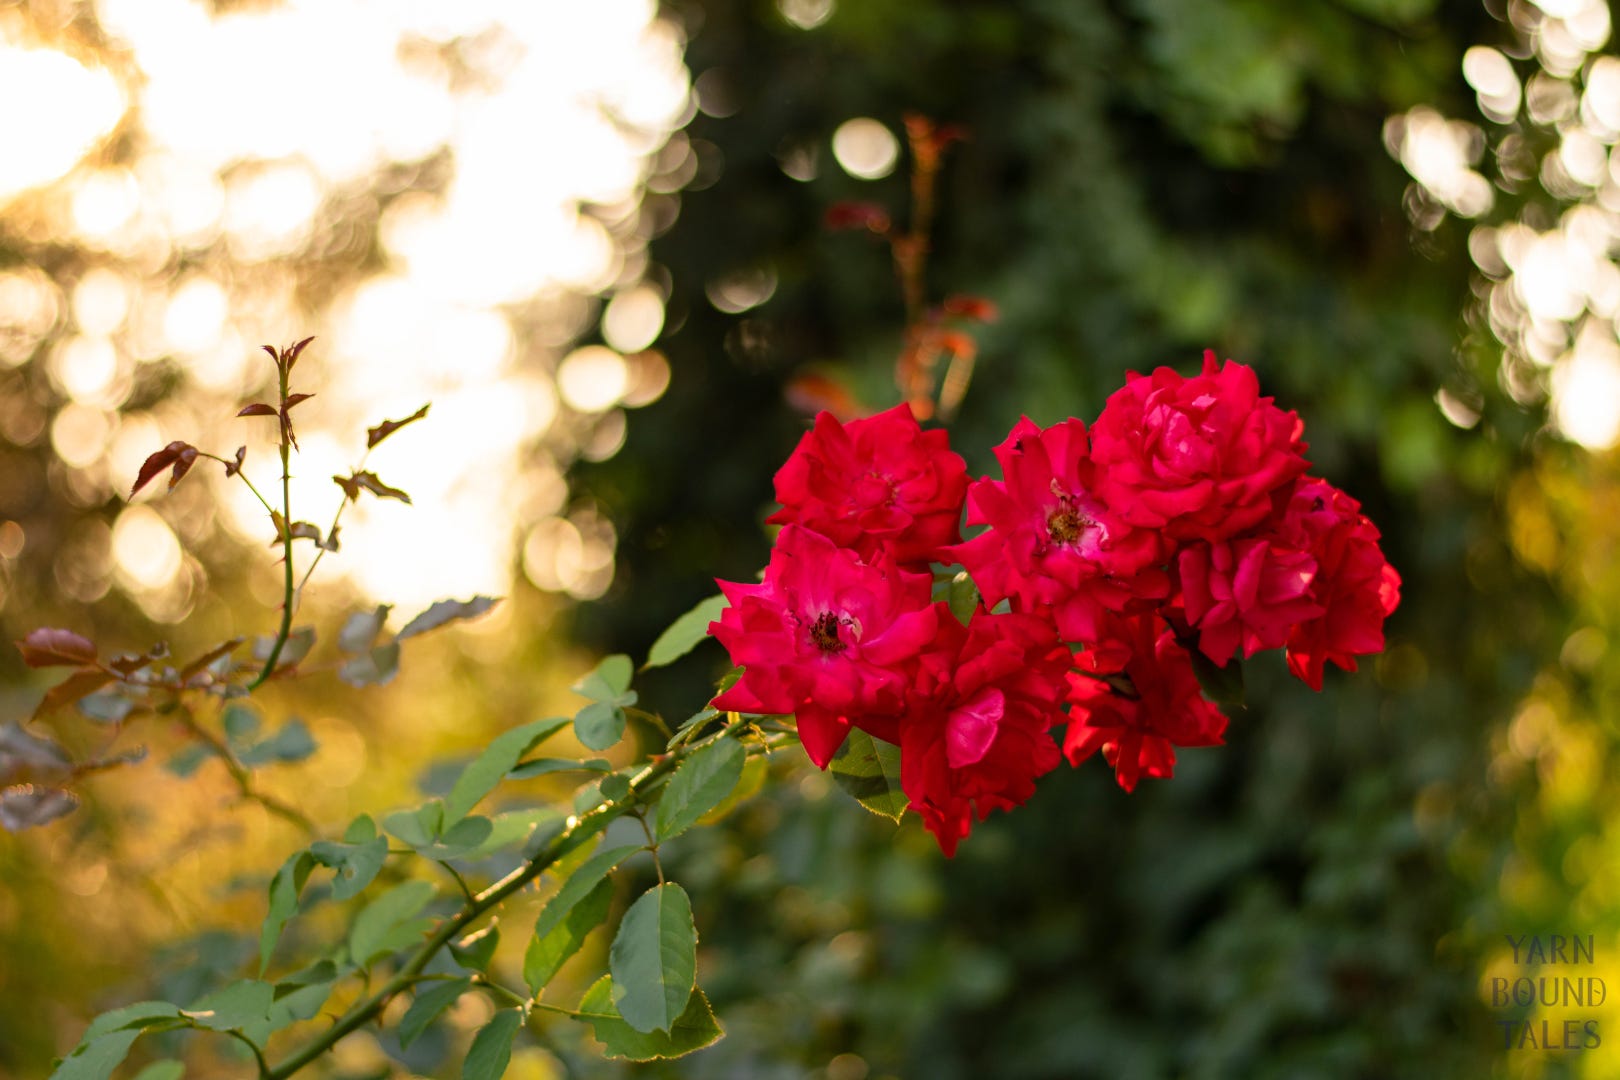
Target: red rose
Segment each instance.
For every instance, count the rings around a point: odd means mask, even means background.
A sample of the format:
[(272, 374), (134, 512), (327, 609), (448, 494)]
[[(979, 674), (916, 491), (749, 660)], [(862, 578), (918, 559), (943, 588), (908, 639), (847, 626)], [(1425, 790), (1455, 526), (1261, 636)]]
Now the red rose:
[(712, 701), (715, 708), (747, 712), (796, 714), (801, 742), (817, 765), (825, 769), (853, 723), (893, 742), (917, 653), (934, 638), (939, 616), (930, 601), (930, 576), (899, 569), (884, 555), (871, 565), (818, 533), (790, 524), (779, 534), (761, 585), (718, 581), (730, 605), (708, 629), (745, 671), (737, 683)]
[(1140, 777), (1170, 778), (1175, 762), (1174, 747), (1220, 745), (1227, 721), (1215, 705), (1204, 698), (1186, 650), (1179, 645), (1166, 621), (1154, 613), (1120, 621), (1130, 655), (1120, 676), (1106, 677), (1095, 671), (1084, 652), (1076, 659), (1081, 669), (1069, 674), (1070, 720), (1063, 749), (1074, 766), (1101, 749), (1121, 787), (1131, 792)]
[(1006, 480), (979, 479), (968, 491), (968, 523), (990, 525), (987, 531), (949, 550), (944, 557), (964, 565), (989, 606), (1008, 598), (1018, 612), (1050, 609), (1060, 635), (1069, 642), (1094, 642), (1103, 636), (1108, 613), (1137, 608), (1169, 594), (1169, 579), (1157, 566), (1163, 551), (1157, 534), (1134, 527), (1095, 496), (1096, 480), (1084, 422), (1073, 418), (1043, 430), (1023, 417), (996, 451)]
[(1323, 608), (1309, 596), (1318, 565), (1310, 555), (1263, 537), (1191, 544), (1179, 552), (1178, 567), (1186, 622), (1199, 631), (1199, 648), (1214, 662), (1223, 666), (1240, 646), (1246, 659), (1259, 650), (1282, 647), (1296, 624), (1323, 614)]
[(1384, 648), (1383, 623), (1399, 604), (1401, 578), (1382, 555), (1377, 528), (1360, 511), (1360, 503), (1325, 481), (1309, 477), (1298, 482), (1278, 530), (1293, 544), (1311, 554), (1318, 567), (1309, 595), (1322, 613), (1297, 625), (1286, 639), (1289, 670), (1316, 690), (1322, 689), (1324, 666), (1329, 661), (1350, 672), (1358, 669), (1354, 656), (1376, 653)]
[(934, 642), (922, 653), (910, 703), (900, 727), (902, 787), (947, 856), (953, 854), (958, 842), (967, 836), (975, 818), (981, 820), (992, 810), (1021, 806), (1034, 792), (1036, 778), (1054, 769), (1063, 757), (1049, 731), (1060, 718), (1071, 654), (1046, 621), (1020, 613), (995, 615), (979, 610), (966, 628), (950, 614), (942, 615)]
[(957, 542), (967, 480), (964, 459), (950, 451), (945, 430), (923, 431), (905, 404), (876, 415), (844, 424), (823, 411), (775, 477), (775, 493), (783, 508), (767, 519), (770, 523), (797, 524), (815, 531), (871, 560), (881, 548), (889, 548), (898, 562), (927, 564), (940, 548)]
[(1302, 425), (1295, 413), (1281, 411), (1269, 397), (1260, 397), (1254, 370), (1229, 360), (1220, 367), (1212, 351), (1206, 351), (1202, 374), (1188, 379), (1163, 366), (1150, 376), (1128, 375), (1126, 385), (1111, 395), (1092, 430), (1092, 457), (1097, 477), (1096, 493), (1107, 506), (1135, 525), (1163, 530), (1169, 539), (1219, 541), (1256, 526), (1271, 513), (1271, 494), (1303, 473), (1309, 465), (1303, 458)]

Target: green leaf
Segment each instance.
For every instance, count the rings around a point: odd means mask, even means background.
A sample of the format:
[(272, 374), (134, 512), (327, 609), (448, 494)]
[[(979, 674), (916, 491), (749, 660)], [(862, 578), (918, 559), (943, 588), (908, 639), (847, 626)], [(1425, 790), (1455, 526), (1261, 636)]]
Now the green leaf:
[(574, 720), (577, 738), (586, 747), (593, 750), (604, 750), (614, 745), (622, 738), (626, 724), (626, 716), (622, 707), (608, 702), (595, 701), (581, 710)]
[[(332, 897), (336, 900), (346, 900), (361, 893), (375, 878), (386, 860), (388, 847), (387, 839), (376, 834), (375, 827), (368, 815), (363, 815), (353, 823), (345, 834), (346, 840), (353, 835), (357, 840), (340, 843), (322, 841), (311, 844), (310, 853), (318, 864), (333, 868)], [(367, 830), (371, 833), (370, 838), (362, 838)]]
[(572, 771), (605, 772), (613, 771), (611, 764), (604, 759), (590, 759), (586, 760), (547, 758), (541, 758), (519, 763), (507, 773), (507, 779), (520, 780), (556, 772)]
[(734, 738), (722, 738), (696, 751), (681, 764), (669, 781), (659, 801), (656, 830), (659, 840), (664, 841), (682, 833), (725, 799), (740, 780), (747, 755), (742, 745)]
[(436, 894), (435, 886), (425, 881), (413, 880), (401, 884), (377, 897), (356, 916), (349, 937), (350, 958), (358, 965), (365, 966), (376, 956), (393, 951), (402, 929), (409, 927), (413, 931), (409, 936), (414, 937), (415, 925), (410, 922)]
[(274, 762), (290, 763), (306, 759), (316, 751), (317, 747), (304, 722), (295, 718), (288, 720), (274, 736), (240, 751), (238, 755), (242, 764), (251, 768)]
[(500, 940), (499, 928), (492, 925), (477, 933), (471, 935), (459, 942), (451, 942), (449, 948), (452, 955), (458, 964), (470, 970), (486, 972)]
[(257, 711), (251, 707), (234, 703), (223, 710), (221, 721), (227, 740), (235, 750), (244, 747), (255, 737), (261, 726), (262, 721)]
[(379, 686), (388, 684), (398, 672), (401, 653), (400, 641), (396, 640), (386, 644), (374, 647), (345, 661), (339, 668), (337, 673), (340, 680), (353, 687)]
[(434, 843), (439, 833), (442, 820), (442, 803), (437, 800), (433, 800), (414, 810), (397, 811), (386, 816), (382, 823), (384, 829), (410, 847), (419, 849)]
[(182, 778), (191, 776), (201, 764), (214, 756), (214, 751), (208, 746), (198, 743), (184, 747), (171, 756), (165, 764), (165, 769), (173, 775)]
[(400, 1021), (398, 1031), (401, 1047), (406, 1049), (422, 1034), (435, 1018), (471, 987), (471, 979), (460, 978), (452, 981), (433, 983), (426, 988), (418, 990), (410, 1006)]
[(1234, 656), (1225, 666), (1218, 666), (1196, 646), (1196, 642), (1182, 641), (1190, 658), (1194, 672), (1205, 695), (1216, 704), (1243, 707), (1245, 703), (1245, 688), (1242, 662)]
[(603, 1044), (608, 1057), (638, 1061), (678, 1057), (709, 1046), (722, 1037), (723, 1033), (703, 992), (697, 989), (692, 992), (686, 1008), (667, 1033), (642, 1033), (631, 1027), (619, 1014), (613, 1004), (614, 987), (611, 976), (603, 976), (585, 993), (577, 1012), (578, 1017), (590, 1024), (596, 1039)]
[(852, 729), (830, 764), (830, 772), (837, 783), (871, 812), (898, 822), (909, 804), (901, 786), (900, 750), (895, 745), (877, 740), (860, 729)]
[(538, 827), (546, 823), (561, 824), (565, 817), (560, 811), (550, 807), (538, 807), (496, 815), (491, 820), (490, 834), (478, 845), (462, 853), (461, 858), (472, 860), (486, 857), (505, 848), (527, 841), (535, 834)]
[(603, 877), (589, 893), (569, 910), (566, 917), (546, 934), (533, 936), (526, 951), (523, 970), (525, 982), (534, 994), (539, 995), (554, 977), (568, 959), (579, 951), (588, 934), (607, 919), (614, 892), (612, 881)]
[(417, 848), (418, 853), (424, 857), (440, 861), (468, 858), (471, 853), (479, 849), (494, 831), (491, 819), (478, 815), (465, 818), (448, 829), (432, 843)]
[(595, 670), (572, 687), (573, 691), (596, 701), (625, 705), (634, 704), (633, 700), (623, 700), (629, 696), (628, 688), (634, 672), (633, 665), (629, 657), (623, 654), (614, 654), (603, 659)]
[(504, 1075), (510, 1060), (513, 1041), (523, 1022), (522, 1012), (517, 1009), (499, 1010), (475, 1036), (463, 1065), (462, 1080), (497, 1080)]
[(77, 702), (77, 709), (89, 719), (102, 723), (122, 723), (135, 708), (137, 703), (117, 691), (104, 691), (88, 695)]
[(568, 724), (568, 718), (546, 718), (506, 731), (492, 740), (485, 750), (462, 771), (445, 802), (444, 821), (448, 825), (460, 820), (511, 771), (533, 747)]
[(171, 1059), (154, 1062), (136, 1074), (133, 1080), (181, 1080), (184, 1075), (184, 1066), (182, 1062)]
[(296, 853), (287, 860), (272, 879), (269, 888), (269, 908), (261, 929), (260, 948), (260, 974), (266, 970), (275, 946), (286, 923), (296, 913), (300, 893), (315, 863), (310, 851), (304, 850)]
[(718, 620), (728, 604), (725, 598), (717, 595), (705, 599), (675, 620), (652, 645), (644, 668), (664, 666), (682, 657), (708, 637), (708, 624)]
[(639, 1032), (668, 1031), (684, 1011), (695, 985), (697, 937), (689, 899), (681, 885), (666, 882), (647, 891), (624, 914), (610, 951), (610, 971), (613, 982), (612, 1003), (622, 1018)]
[(124, 1060), (133, 1044), (141, 1035), (141, 1030), (121, 1030), (93, 1040), (82, 1042), (64, 1058), (50, 1076), (50, 1080), (108, 1080), (117, 1066)]
[(626, 845), (599, 852), (580, 865), (565, 881), (543, 910), (537, 920), (535, 930), (536, 936), (544, 936), (560, 925), (573, 907), (587, 897), (600, 881), (632, 855), (643, 849), (636, 845)]
[(124, 1030), (137, 1030), (156, 1023), (180, 1018), (180, 1007), (170, 1002), (156, 1000), (139, 1002), (103, 1013), (94, 1019), (80, 1040), (81, 1046), (111, 1033)]
[(616, 772), (605, 776), (598, 782), (598, 787), (601, 794), (607, 800), (617, 802), (625, 800), (630, 793), (631, 785), (630, 777), (621, 772)]
[(197, 1001), (183, 1014), (198, 1026), (217, 1031), (238, 1030), (266, 1019), (274, 1000), (274, 987), (266, 982), (251, 979), (238, 981)]
[(666, 749), (672, 750), (688, 741), (696, 735), (706, 723), (720, 715), (718, 711), (710, 707), (706, 707), (693, 714), (681, 723), (668, 741)]
[(396, 636), (396, 641), (401, 641), (439, 627), (453, 621), (476, 618), (490, 610), (500, 600), (487, 596), (476, 596), (468, 601), (446, 600), (437, 601), (424, 611), (412, 618)]

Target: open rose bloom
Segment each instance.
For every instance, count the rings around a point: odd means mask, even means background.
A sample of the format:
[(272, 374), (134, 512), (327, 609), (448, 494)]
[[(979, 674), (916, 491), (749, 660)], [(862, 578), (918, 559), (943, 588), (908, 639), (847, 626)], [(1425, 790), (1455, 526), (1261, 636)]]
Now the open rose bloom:
[[(1282, 647), (1291, 672), (1319, 691), (1328, 662), (1353, 672), (1357, 658), (1383, 649), (1383, 623), (1399, 603), (1400, 578), (1381, 553), (1378, 531), (1351, 497), (1308, 473), (1302, 421), (1261, 394), (1253, 369), (1209, 354), (1192, 378), (1167, 368), (1129, 377), (1090, 426), (1075, 417), (1044, 428), (1022, 417), (995, 452), (1003, 476), (971, 480), (943, 430), (923, 430), (905, 405), (846, 424), (823, 412), (775, 477), (780, 510), (767, 520), (782, 527), (760, 584), (719, 583), (729, 605), (709, 629), (743, 671), (713, 706), (743, 713), (793, 716), (810, 759), (826, 769), (854, 730), (899, 750), (899, 787), (948, 855), (987, 813), (1023, 805), (1044, 773), (1101, 754), (1128, 792), (1144, 777), (1170, 778), (1179, 748), (1220, 745), (1228, 719), (1205, 694), (1197, 671)], [(970, 610), (935, 599), (961, 566), (977, 592)], [(963, 516), (977, 534), (962, 540)]]

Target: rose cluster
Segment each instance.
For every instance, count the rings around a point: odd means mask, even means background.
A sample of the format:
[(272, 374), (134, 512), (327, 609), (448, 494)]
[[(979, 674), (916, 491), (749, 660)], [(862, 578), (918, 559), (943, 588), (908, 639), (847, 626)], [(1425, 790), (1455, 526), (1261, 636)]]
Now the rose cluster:
[[(761, 584), (719, 583), (730, 605), (709, 628), (744, 672), (713, 704), (744, 713), (795, 714), (802, 743), (817, 765), (826, 768), (852, 727), (900, 747), (902, 789), (948, 855), (989, 810), (1022, 805), (1042, 774), (1101, 752), (1127, 791), (1143, 776), (1170, 777), (1177, 748), (1220, 744), (1228, 721), (1200, 687), (1192, 649), (1217, 667), (1264, 649), (1284, 648), (1290, 671), (1320, 691), (1326, 662), (1354, 671), (1357, 657), (1383, 649), (1383, 622), (1398, 604), (1400, 579), (1380, 551), (1378, 531), (1349, 496), (1308, 473), (1300, 419), (1261, 395), (1252, 369), (1206, 352), (1202, 372), (1188, 379), (1167, 368), (1128, 377), (1092, 426), (1073, 418), (1044, 429), (1022, 418), (995, 452), (1003, 477), (972, 480), (942, 430), (923, 431), (905, 405), (845, 425), (823, 412), (775, 478), (780, 530)], [(979, 595), (964, 622), (938, 594), (954, 572), (936, 568), (963, 567)], [(968, 525), (986, 528), (964, 542), (960, 532), (964, 504)]]

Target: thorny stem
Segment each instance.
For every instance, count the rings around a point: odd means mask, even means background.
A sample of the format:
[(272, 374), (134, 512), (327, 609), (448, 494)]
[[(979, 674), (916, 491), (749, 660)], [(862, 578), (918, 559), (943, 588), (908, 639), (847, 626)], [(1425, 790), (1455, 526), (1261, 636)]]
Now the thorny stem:
[[(339, 1040), (377, 1017), (397, 994), (421, 980), (424, 969), (438, 953), (484, 915), (529, 884), (636, 804), (637, 800), (662, 783), (691, 751), (728, 736), (732, 729), (727, 728), (697, 743), (685, 745), (653, 762), (631, 781), (629, 793), (572, 820), (572, 824), (517, 869), (466, 901), (456, 914), (444, 920), (387, 983), (350, 1007), (335, 1023), (267, 1072), (265, 1080), (286, 1080), (332, 1048)], [(748, 753), (767, 753), (779, 744), (767, 743)], [(535, 1002), (535, 1006), (574, 1015), (578, 1013)]]
[(277, 361), (279, 392), (280, 433), (279, 447), (282, 470), (282, 530), (284, 574), (284, 587), (281, 624), (262, 670), (247, 688), (250, 692), (263, 684), (273, 673), (291, 631), (295, 593), (294, 578), (292, 521), (290, 507), (290, 451), (291, 429), (287, 413), (290, 364), (284, 354)]
[(251, 773), (225, 741), (201, 725), (188, 709), (182, 707), (174, 713), (193, 737), (206, 746), (222, 761), (243, 798), (257, 803), (270, 812), (296, 825), (312, 838), (320, 836), (319, 830), (312, 820), (298, 809), (272, 796), (257, 790), (253, 784)]

